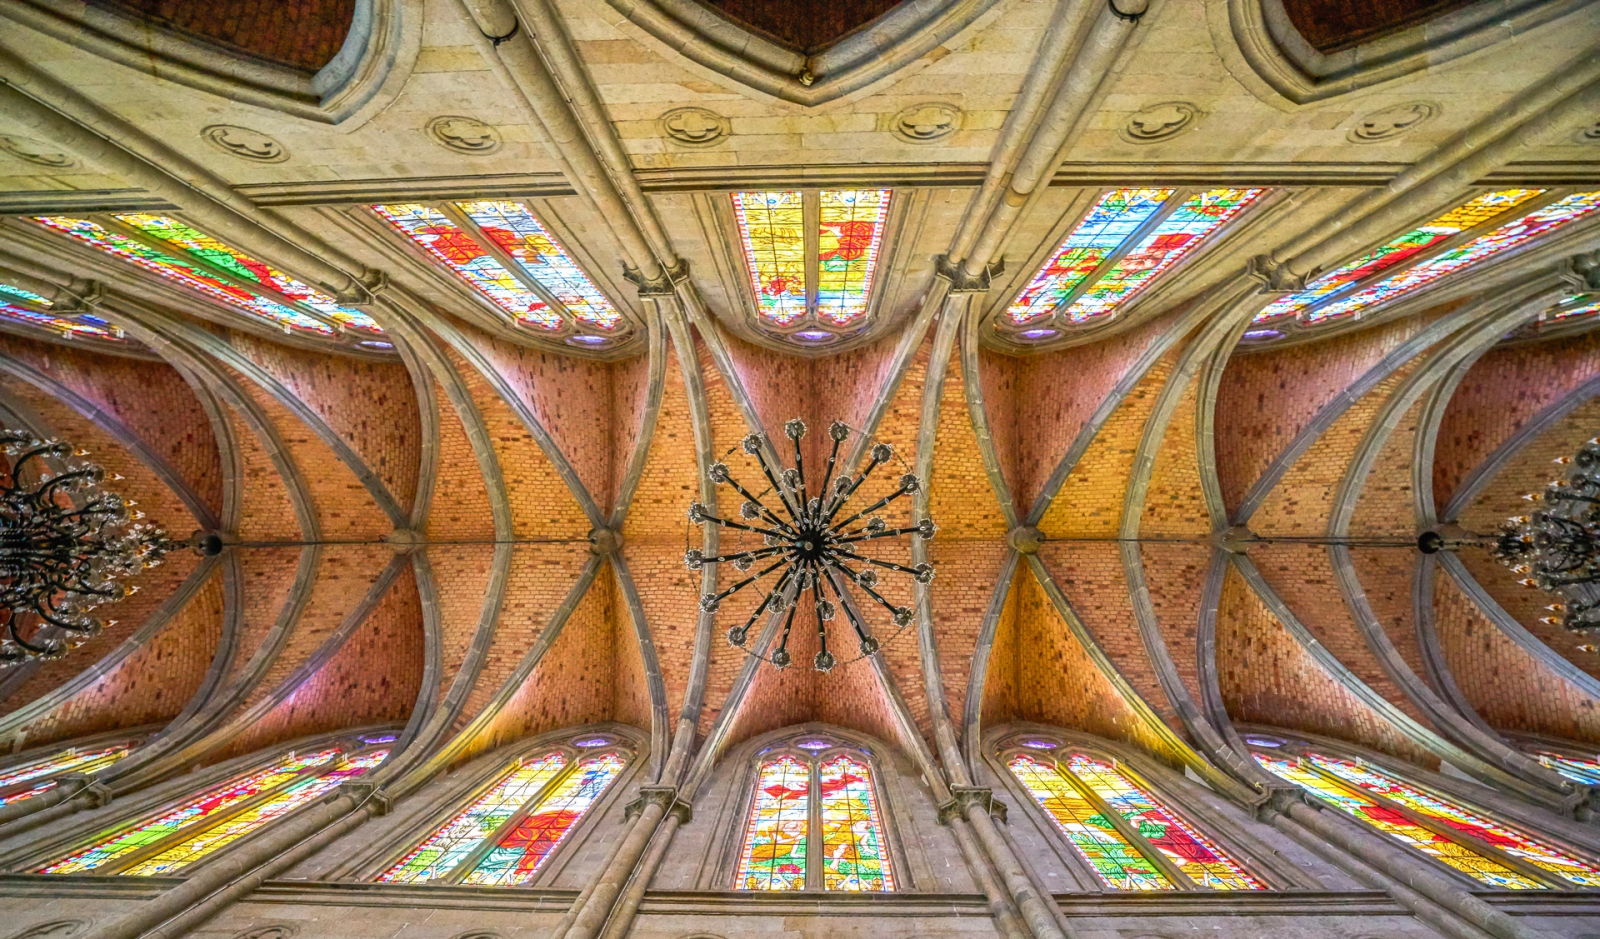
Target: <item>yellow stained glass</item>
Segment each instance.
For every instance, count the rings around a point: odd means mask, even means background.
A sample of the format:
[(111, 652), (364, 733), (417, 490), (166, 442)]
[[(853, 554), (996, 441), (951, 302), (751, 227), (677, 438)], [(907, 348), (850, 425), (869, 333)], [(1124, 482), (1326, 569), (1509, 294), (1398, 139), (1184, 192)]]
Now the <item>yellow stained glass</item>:
[(801, 193), (797, 191), (735, 192), (732, 197), (736, 220), (759, 316), (779, 326), (788, 326), (803, 317), (806, 311), (804, 218)]

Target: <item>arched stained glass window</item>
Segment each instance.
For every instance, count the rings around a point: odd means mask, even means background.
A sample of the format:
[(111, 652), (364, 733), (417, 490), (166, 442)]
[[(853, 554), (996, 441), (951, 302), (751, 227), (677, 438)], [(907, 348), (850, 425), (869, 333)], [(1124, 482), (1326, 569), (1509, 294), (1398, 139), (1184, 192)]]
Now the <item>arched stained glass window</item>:
[(897, 889), (883, 821), (883, 809), (869, 760), (858, 751), (849, 750), (834, 741), (808, 735), (795, 752), (768, 751), (759, 762), (732, 883), (735, 890), (798, 891), (809, 889), (861, 892), (885, 892)]
[(1600, 760), (1549, 751), (1537, 751), (1536, 755), (1540, 762), (1572, 780), (1591, 786), (1600, 786)]
[(1190, 824), (1176, 815), (1114, 762), (1075, 752), (1051, 754), (1038, 751), (1053, 749), (1047, 742), (1029, 739), (1021, 744), (1037, 752), (1011, 752), (1004, 757), (1007, 768), (1106, 885), (1118, 890), (1262, 890), (1265, 885)]
[(1504, 889), (1535, 890), (1572, 885), (1600, 887), (1600, 866), (1545, 844), (1530, 835), (1439, 794), (1403, 780), (1368, 763), (1329, 756), (1291, 745), (1282, 752), (1253, 754), (1261, 766), (1302, 787), (1324, 801), (1484, 885)]
[(627, 766), (631, 755), (613, 748), (601, 753), (586, 748), (608, 747), (612, 741), (605, 738), (575, 740), (576, 751), (560, 748), (513, 766), (491, 783), (489, 787), (378, 876), (378, 881), (397, 883), (459, 883), (502, 886), (528, 884)]
[(34, 761), (0, 772), (0, 805), (23, 800), (52, 788), (56, 783), (54, 778), (64, 774), (87, 774), (97, 772), (128, 755), (134, 745), (131, 741), (80, 749), (72, 748), (58, 752), (52, 756)]
[(319, 798), (341, 782), (360, 776), (380, 763), (388, 754), (387, 748), (350, 753), (338, 745), (311, 752), (283, 757), (270, 766), (239, 777), (159, 815), (128, 825), (69, 855), (40, 868), (41, 873), (86, 873), (145, 875), (171, 874)]

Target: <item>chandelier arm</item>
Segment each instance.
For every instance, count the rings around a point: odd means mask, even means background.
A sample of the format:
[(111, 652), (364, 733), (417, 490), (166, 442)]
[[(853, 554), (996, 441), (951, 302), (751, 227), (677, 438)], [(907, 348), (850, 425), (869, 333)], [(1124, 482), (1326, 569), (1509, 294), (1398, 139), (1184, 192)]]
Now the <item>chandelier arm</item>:
[(746, 525), (701, 512), (701, 518), (705, 521), (710, 521), (722, 526), (753, 532), (783, 539), (788, 538), (783, 533), (770, 529)]
[(7, 626), (12, 641), (34, 655), (39, 656), (49, 656), (59, 648), (58, 643), (54, 642), (48, 645), (37, 646), (23, 639), (16, 627), (15, 620)]
[(802, 520), (808, 517), (807, 508), (809, 501), (809, 497), (807, 489), (803, 464), (803, 455), (800, 441), (801, 437), (792, 437), (795, 457), (795, 466), (799, 481), (799, 501), (801, 511), (796, 520)]
[(858, 555), (846, 549), (840, 548), (834, 548), (835, 553), (848, 558), (906, 574), (915, 575), (916, 571), (898, 564)]
[[(819, 644), (819, 652), (816, 660), (819, 670), (826, 671), (831, 669), (831, 658), (827, 646), (827, 637), (826, 622), (823, 615), (823, 600), (820, 583), (821, 578), (819, 570), (813, 578), (811, 587), (813, 595), (813, 602), (817, 625)], [(825, 669), (820, 667), (823, 661), (830, 661), (829, 667)]]
[(12, 465), (10, 474), (13, 480), (14, 488), (21, 489), (19, 478), (20, 471), (29, 461), (47, 455), (65, 456), (66, 453), (60, 445), (45, 445), (30, 449), (19, 458), (16, 463)]
[(918, 533), (920, 529), (919, 525), (894, 529), (887, 529), (874, 533), (865, 533), (864, 529), (849, 533), (853, 537), (841, 537), (835, 539), (835, 543), (840, 544), (856, 543), (879, 538)]
[(734, 488), (745, 499), (756, 506), (760, 514), (770, 522), (789, 533), (794, 534), (792, 527), (769, 510), (760, 500), (729, 474), (724, 481)]
[(824, 519), (825, 524), (831, 523), (834, 515), (842, 508), (866, 480), (873, 470), (884, 462), (874, 454), (868, 464), (852, 482), (848, 488), (838, 495)]
[(855, 521), (863, 516), (886, 506), (909, 491), (903, 484), (893, 493), (881, 499), (876, 503), (858, 512), (849, 518), (832, 526), (833, 530), (837, 530)]
[(755, 455), (764, 475), (768, 480), (774, 491), (778, 493), (786, 508), (792, 516), (798, 519), (803, 514), (791, 503), (791, 496), (787, 489), (774, 474), (767, 462), (764, 455), (758, 450)]
[(863, 623), (859, 619), (853, 606), (846, 599), (841, 586), (838, 582), (836, 575), (833, 571), (829, 571), (828, 578), (829, 585), (839, 600), (839, 604), (844, 610), (859, 640), (865, 644), (868, 637)]
[(787, 546), (776, 546), (726, 555), (721, 555), (702, 559), (703, 563), (710, 563), (736, 560), (747, 557), (753, 560), (769, 556), (787, 550)]
[(777, 568), (789, 563), (789, 559), (783, 558), (759, 572), (736, 583), (726, 590), (714, 595), (714, 601), (718, 603), (770, 573)]
[(746, 632), (752, 628), (755, 622), (771, 603), (774, 596), (780, 595), (786, 590), (788, 581), (792, 574), (792, 569), (786, 570), (771, 592), (767, 594), (751, 614), (742, 629)]
[(54, 477), (35, 493), (41, 497), (61, 487), (77, 480), (92, 479), (93, 471), (85, 469), (63, 473)]
[(788, 612), (778, 648), (773, 655), (774, 659), (777, 652), (787, 652), (786, 647), (791, 631), (793, 622), (798, 606), (797, 604), (791, 602)]
[[(826, 466), (824, 478), (819, 489), (819, 497), (826, 499), (828, 495), (828, 487), (835, 469), (838, 451), (842, 442), (843, 437), (834, 437), (833, 444)], [(822, 508), (819, 504), (819, 521), (822, 514)]]
[(861, 582), (859, 574), (841, 563), (835, 562), (836, 566), (848, 576), (863, 590), (873, 599), (892, 613), (898, 613), (899, 609), (892, 604), (870, 587)]

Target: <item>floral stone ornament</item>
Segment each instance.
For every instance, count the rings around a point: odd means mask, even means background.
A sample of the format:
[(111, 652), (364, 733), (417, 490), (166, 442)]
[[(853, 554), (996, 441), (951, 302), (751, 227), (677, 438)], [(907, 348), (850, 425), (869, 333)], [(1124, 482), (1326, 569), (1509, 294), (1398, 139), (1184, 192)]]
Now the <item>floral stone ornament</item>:
[[(742, 499), (738, 521), (719, 517), (698, 501), (690, 505), (689, 521), (762, 537), (763, 547), (708, 557), (696, 548), (685, 552), (686, 568), (699, 571), (706, 563), (727, 562), (742, 573), (761, 563), (762, 568), (719, 593), (703, 594), (700, 609), (713, 613), (731, 596), (753, 585), (767, 592), (744, 624), (729, 629), (728, 640), (732, 646), (746, 648), (750, 630), (762, 613), (787, 614), (777, 647), (766, 659), (780, 670), (792, 663), (788, 645), (800, 596), (808, 591), (812, 596), (819, 648), (813, 663), (817, 671), (829, 672), (838, 662), (829, 648), (828, 624), (838, 618), (841, 607), (852, 628), (862, 657), (876, 653), (881, 646), (851, 596), (851, 584), (888, 612), (897, 630), (909, 626), (915, 616), (910, 608), (894, 605), (878, 592), (880, 570), (906, 575), (922, 586), (930, 583), (936, 570), (925, 562), (909, 567), (869, 556), (870, 543), (885, 538), (913, 537), (932, 540), (937, 529), (930, 517), (909, 526), (892, 528), (876, 513), (903, 497), (921, 491), (922, 483), (913, 473), (902, 474), (894, 491), (841, 519), (842, 512), (875, 470), (895, 457), (891, 446), (881, 442), (870, 447), (870, 460), (858, 475), (834, 475), (841, 445), (853, 432), (844, 422), (834, 420), (829, 429), (832, 447), (821, 484), (812, 496), (805, 474), (800, 441), (808, 431), (804, 422), (796, 418), (785, 423), (785, 433), (794, 444), (794, 466), (788, 469), (768, 458), (765, 436), (752, 433), (741, 442), (744, 453), (755, 458), (769, 486), (758, 494), (746, 488), (723, 462), (714, 463), (707, 472), (712, 482), (732, 488)], [(770, 589), (760, 585), (765, 578), (777, 573)], [(776, 509), (761, 500), (775, 495)]]
[(0, 669), (40, 658), (57, 658), (96, 635), (106, 625), (89, 614), (98, 607), (137, 591), (120, 581), (161, 563), (161, 558), (176, 545), (161, 529), (139, 522), (144, 516), (132, 502), (99, 487), (106, 477), (104, 469), (80, 459), (89, 454), (57, 440), (43, 441), (18, 431), (0, 431), (0, 448), (7, 457), (0, 480), (0, 588), (6, 632), (0, 639)]

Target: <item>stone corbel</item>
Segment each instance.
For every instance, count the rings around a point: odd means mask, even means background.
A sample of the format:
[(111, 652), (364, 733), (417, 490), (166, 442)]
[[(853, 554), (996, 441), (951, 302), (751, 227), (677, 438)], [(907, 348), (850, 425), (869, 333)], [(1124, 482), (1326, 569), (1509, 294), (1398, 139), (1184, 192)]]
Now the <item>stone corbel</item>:
[(1285, 263), (1278, 261), (1268, 254), (1251, 256), (1247, 264), (1246, 274), (1260, 283), (1262, 292), (1267, 293), (1284, 293), (1305, 290), (1306, 282), (1318, 272), (1314, 270), (1303, 274), (1294, 273)]
[(1561, 280), (1572, 288), (1575, 293), (1583, 293), (1600, 291), (1600, 250), (1567, 257), (1560, 265), (1559, 274)]
[(967, 274), (963, 265), (951, 261), (947, 255), (940, 255), (935, 258), (936, 275), (950, 283), (949, 293), (953, 295), (986, 293), (991, 287), (994, 279), (1004, 272), (1005, 266), (1003, 259), (995, 260), (976, 276)]
[(1004, 823), (1007, 819), (1007, 809), (1004, 802), (994, 797), (992, 789), (985, 787), (951, 786), (951, 799), (939, 806), (937, 819), (941, 825), (948, 825), (951, 819), (959, 815), (964, 817), (970, 805), (976, 805), (983, 809), (990, 817)]
[(1262, 797), (1249, 806), (1253, 818), (1258, 821), (1266, 821), (1276, 815), (1287, 815), (1290, 806), (1297, 804), (1316, 804), (1307, 798), (1305, 791), (1298, 786), (1290, 784), (1266, 784), (1261, 787)]
[(379, 297), (389, 289), (390, 283), (387, 273), (380, 270), (367, 270), (360, 278), (345, 289), (332, 292), (339, 303), (358, 308), (368, 307), (374, 304)]
[(87, 809), (100, 808), (110, 803), (113, 798), (112, 790), (103, 783), (95, 781), (90, 776), (83, 774), (64, 774), (56, 777), (56, 785), (65, 787), (74, 785), (78, 786), (77, 790), (69, 797), (75, 801), (87, 803)]
[(629, 267), (624, 269), (623, 277), (635, 285), (641, 298), (672, 296), (676, 291), (676, 286), (689, 278), (689, 262), (685, 259), (679, 259), (673, 267), (663, 269), (660, 275), (653, 279), (646, 279), (639, 270)]
[(687, 825), (692, 819), (692, 808), (690, 804), (678, 799), (676, 786), (643, 786), (638, 790), (639, 796), (624, 808), (625, 818), (630, 820), (640, 814), (648, 804), (661, 805), (665, 813), (675, 816), (681, 825)]
[(61, 296), (52, 302), (52, 312), (69, 317), (94, 312), (105, 296), (104, 283), (94, 280), (82, 280), (75, 278), (69, 286), (57, 288)]
[(376, 816), (386, 816), (393, 811), (393, 800), (380, 784), (371, 782), (351, 781), (342, 783), (332, 791), (326, 801), (345, 795), (353, 797), (358, 808), (364, 804), (371, 804)]

